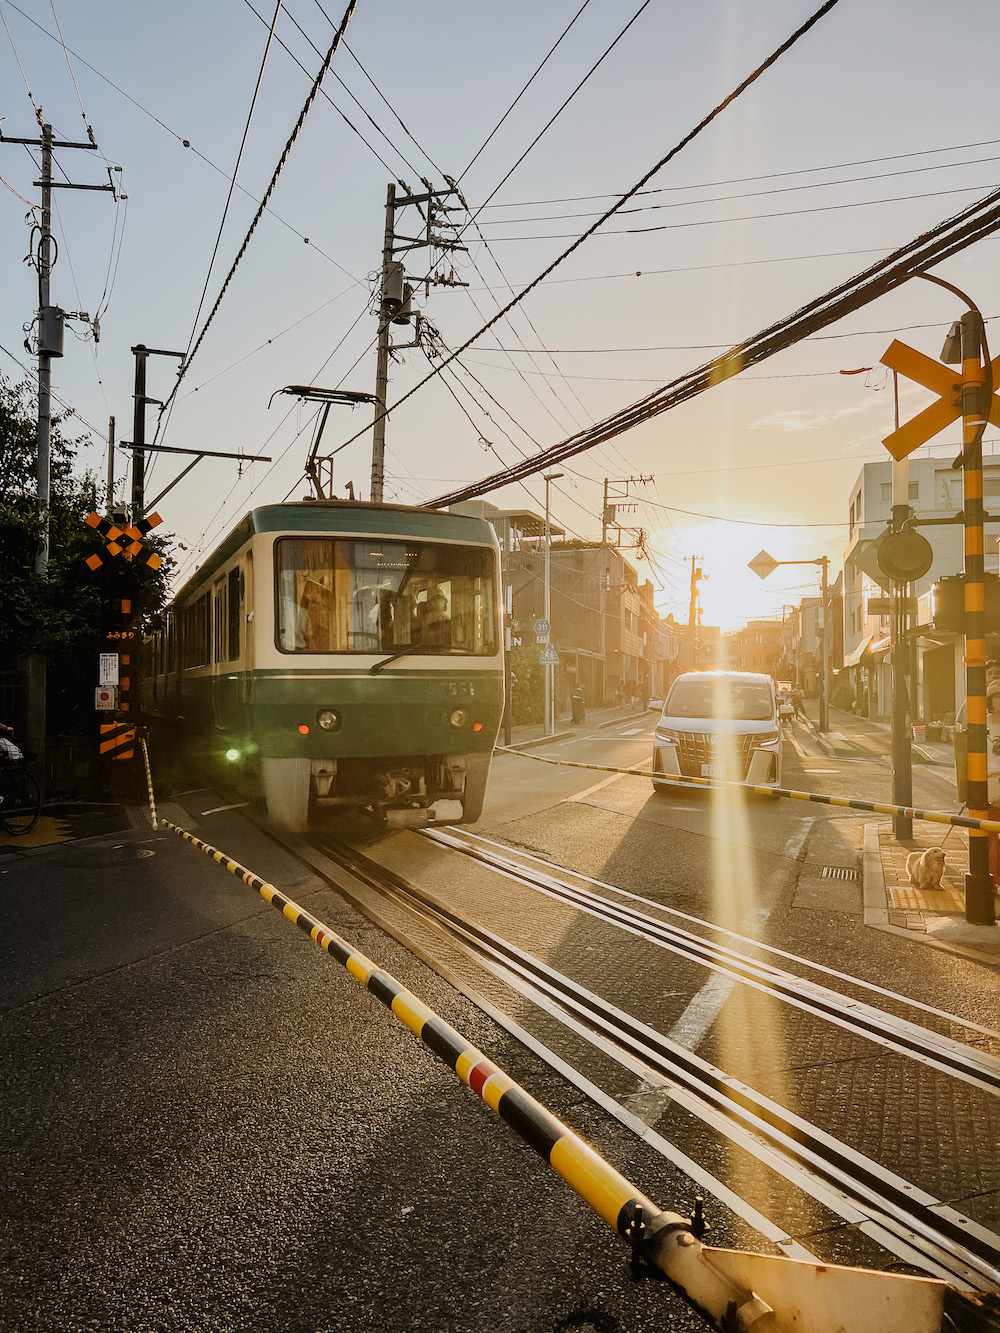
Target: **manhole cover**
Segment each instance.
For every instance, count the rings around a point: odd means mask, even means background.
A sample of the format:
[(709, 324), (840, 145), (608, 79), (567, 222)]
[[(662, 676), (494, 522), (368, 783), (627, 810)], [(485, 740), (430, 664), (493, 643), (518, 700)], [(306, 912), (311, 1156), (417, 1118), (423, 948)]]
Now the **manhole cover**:
[(857, 869), (842, 867), (831, 867), (827, 866), (822, 868), (821, 877), (842, 880), (855, 880), (859, 879), (859, 873)]

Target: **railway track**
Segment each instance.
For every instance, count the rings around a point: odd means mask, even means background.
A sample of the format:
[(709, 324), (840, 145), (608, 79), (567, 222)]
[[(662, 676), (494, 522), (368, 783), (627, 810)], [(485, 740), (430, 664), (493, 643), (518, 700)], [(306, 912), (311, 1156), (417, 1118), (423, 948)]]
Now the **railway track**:
[[(375, 893), (431, 924), (492, 975), (651, 1086), (665, 1088), (670, 1100), (888, 1250), (898, 1261), (970, 1291), (1000, 1293), (1000, 1237), (926, 1191), (715, 1066), (492, 931), (458, 914), (428, 892), (350, 847), (320, 839), (316, 846)], [(994, 1097), (1000, 1093), (1000, 1060), (932, 1030), (745, 955), (561, 879), (554, 868), (543, 874), (471, 835), (437, 830), (423, 834), (444, 850), (471, 857), (503, 876), (719, 973), (921, 1063)], [(557, 1065), (583, 1087), (588, 1079), (559, 1060)], [(937, 1010), (931, 1012), (960, 1025), (962, 1020)], [(656, 1147), (661, 1136), (642, 1135)], [(626, 1124), (636, 1118), (620, 1112)], [(990, 1030), (967, 1024), (985, 1035)]]

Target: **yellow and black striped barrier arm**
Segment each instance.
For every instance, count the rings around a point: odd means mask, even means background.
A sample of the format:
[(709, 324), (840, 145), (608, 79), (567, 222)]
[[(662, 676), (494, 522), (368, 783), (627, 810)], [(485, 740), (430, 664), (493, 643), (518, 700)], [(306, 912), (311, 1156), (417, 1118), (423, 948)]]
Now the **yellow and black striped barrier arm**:
[(984, 833), (1000, 833), (1000, 821), (972, 817), (866, 801), (854, 798), (838, 797), (771, 787), (753, 786), (735, 781), (673, 775), (635, 767), (623, 768), (556, 759), (508, 747), (496, 746), (494, 752), (517, 755), (548, 764), (643, 777), (659, 782), (688, 786), (694, 784), (712, 789), (727, 788), (761, 795), (798, 800), (883, 814), (890, 816), (901, 815), (913, 819), (951, 825), (980, 831)]
[[(689, 1225), (682, 1218), (661, 1211), (582, 1140), (408, 989), (298, 904), (235, 860), (161, 816), (158, 825), (176, 834), (242, 880), (336, 960), (460, 1078), (482, 1100), (555, 1170), (610, 1226), (633, 1245), (640, 1245), (651, 1222), (666, 1217), (678, 1225)], [(151, 778), (149, 782), (150, 807), (155, 816)], [(148, 756), (144, 737), (142, 745), (148, 768)]]

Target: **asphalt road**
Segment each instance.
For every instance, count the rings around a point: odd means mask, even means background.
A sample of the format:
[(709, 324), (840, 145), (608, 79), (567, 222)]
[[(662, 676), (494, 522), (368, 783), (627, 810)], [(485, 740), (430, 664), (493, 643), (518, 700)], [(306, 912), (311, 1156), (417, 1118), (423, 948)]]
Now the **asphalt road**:
[[(75, 1330), (447, 1331), (635, 1333), (703, 1327), (663, 1283), (629, 1281), (621, 1243), (503, 1125), (354, 982), (248, 888), (170, 834), (138, 830), (0, 861), (2, 1052), (6, 1119), (0, 1178), (3, 1268), (0, 1328), (45, 1333)], [(722, 809), (701, 793), (654, 795), (648, 781), (499, 757), (480, 832), (676, 907), (994, 1025), (999, 991), (996, 971), (863, 929), (857, 884), (822, 880), (821, 865), (856, 866), (863, 819), (822, 808), (760, 799)], [(195, 831), (273, 881), (405, 982), (663, 1206), (689, 1211), (696, 1191), (687, 1178), (606, 1116), (243, 816), (209, 792), (173, 798)], [(781, 1044), (770, 1013), (748, 1009), (726, 996), (696, 1040), (721, 1065), (748, 1050), (755, 1075), (774, 1087), (807, 1066), (818, 1097), (834, 1064), (855, 1070), (857, 1106), (900, 1085), (872, 1079), (865, 1054), (787, 1027)], [(601, 952), (590, 929), (538, 902), (528, 925), (540, 949), (643, 1005), (651, 1020), (676, 1026), (706, 983), (698, 968), (665, 966), (635, 948)], [(914, 1114), (885, 1119), (885, 1151), (947, 1178), (977, 1177), (981, 1221), (996, 1226), (995, 1152), (969, 1152), (968, 1133), (995, 1144), (998, 1128), (936, 1103), (937, 1084), (922, 1082)], [(887, 771), (879, 756), (843, 764), (811, 752), (803, 737), (800, 754), (786, 745), (786, 785), (885, 798)], [(633, 765), (649, 757), (649, 727), (631, 723), (559, 744), (551, 753), (595, 763)], [(367, 844), (443, 883), (439, 862), (403, 833)], [(685, 1140), (719, 1173), (753, 1182), (754, 1170), (688, 1126)], [(709, 1200), (713, 1243), (762, 1244), (743, 1224)], [(948, 791), (940, 775), (917, 772), (918, 800), (940, 807)], [(947, 1171), (936, 1148), (948, 1125)]]

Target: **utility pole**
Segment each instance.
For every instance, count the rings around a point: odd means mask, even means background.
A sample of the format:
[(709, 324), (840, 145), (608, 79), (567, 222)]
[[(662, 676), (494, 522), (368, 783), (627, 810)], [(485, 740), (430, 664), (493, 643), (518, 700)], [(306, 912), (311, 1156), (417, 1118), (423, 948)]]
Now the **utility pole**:
[[(379, 504), (383, 501), (385, 433), (389, 360), (396, 349), (421, 346), (422, 315), (417, 312), (414, 317), (415, 327), (413, 342), (393, 345), (390, 335), (392, 323), (405, 325), (410, 323), (413, 285), (405, 280), (405, 265), (395, 255), (427, 247), (444, 253), (468, 249), (455, 239), (443, 235), (440, 228), (451, 226), (444, 217), (450, 210), (442, 201), (452, 195), (461, 196), (454, 182), (445, 176), (449, 188), (435, 191), (425, 178), (422, 182), (426, 188), (425, 194), (414, 195), (404, 183), (400, 182), (404, 194), (397, 196), (396, 184), (390, 184), (387, 189), (380, 295), (378, 306), (378, 328), (375, 401), (370, 498)], [(411, 206), (418, 209), (426, 227), (422, 236), (396, 236), (396, 212)], [(454, 278), (454, 269), (448, 275), (436, 270), (422, 278), (426, 296), (431, 285), (456, 287), (469, 285)]]
[[(38, 276), (38, 307), (36, 312), (38, 377), (36, 452), (36, 504), (40, 524), (39, 543), (35, 559), (35, 574), (43, 578), (48, 576), (51, 493), (51, 360), (63, 355), (64, 322), (67, 313), (51, 304), (51, 276), (53, 265), (51, 223), (52, 192), (53, 188), (95, 190), (117, 192), (109, 171), (109, 185), (78, 185), (68, 182), (53, 182), (53, 150), (67, 148), (95, 151), (98, 146), (93, 140), (84, 143), (55, 140), (52, 126), (42, 120), (39, 112), (40, 139), (0, 136), (0, 143), (22, 145), (41, 150), (41, 178), (32, 184), (42, 190), (38, 227), (38, 248), (34, 261)], [(39, 774), (43, 791), (46, 777), (45, 751), (46, 731), (46, 658), (39, 654), (29, 654), (25, 661), (28, 744), (40, 755)], [(70, 316), (89, 322), (89, 317), (80, 311)]]
[(152, 399), (146, 396), (146, 363), (149, 355), (159, 355), (177, 358), (183, 361), (186, 353), (150, 348), (142, 344), (131, 347), (135, 360), (133, 431), (131, 445), (133, 452), (132, 485), (131, 497), (132, 507), (132, 523), (136, 522), (144, 516), (145, 504), (145, 452), (146, 448), (145, 419), (146, 405), (151, 402), (160, 403), (159, 399)]
[(110, 514), (112, 508), (114, 495), (114, 463), (116, 419), (112, 414), (109, 418), (108, 437), (108, 464), (106, 498), (106, 512)]
[(51, 360), (53, 356), (62, 356), (63, 329), (60, 312), (52, 309), (50, 301), (51, 255), (51, 201), (53, 128), (47, 123), (42, 125), (41, 216), (37, 264), (39, 301), (37, 458), (36, 491), (38, 514), (43, 526), (35, 566), (36, 573), (45, 577), (48, 569), (49, 543), (51, 412)]
[(387, 191), (385, 229), (383, 250), (381, 295), (379, 311), (374, 424), (370, 500), (381, 503), (383, 499), (385, 431), (391, 318), (403, 303), (405, 289), (402, 283), (402, 265), (398, 265), (399, 295), (397, 300), (394, 290), (390, 294), (390, 278), (396, 276), (393, 267), (393, 252), (396, 199), (395, 184), (389, 184)]
[(695, 565), (698, 557), (691, 555), (691, 576), (689, 614), (688, 625), (692, 648), (692, 669), (697, 669), (699, 659), (698, 626), (700, 622), (700, 610), (698, 604), (698, 594), (697, 583), (703, 576), (703, 570)]

